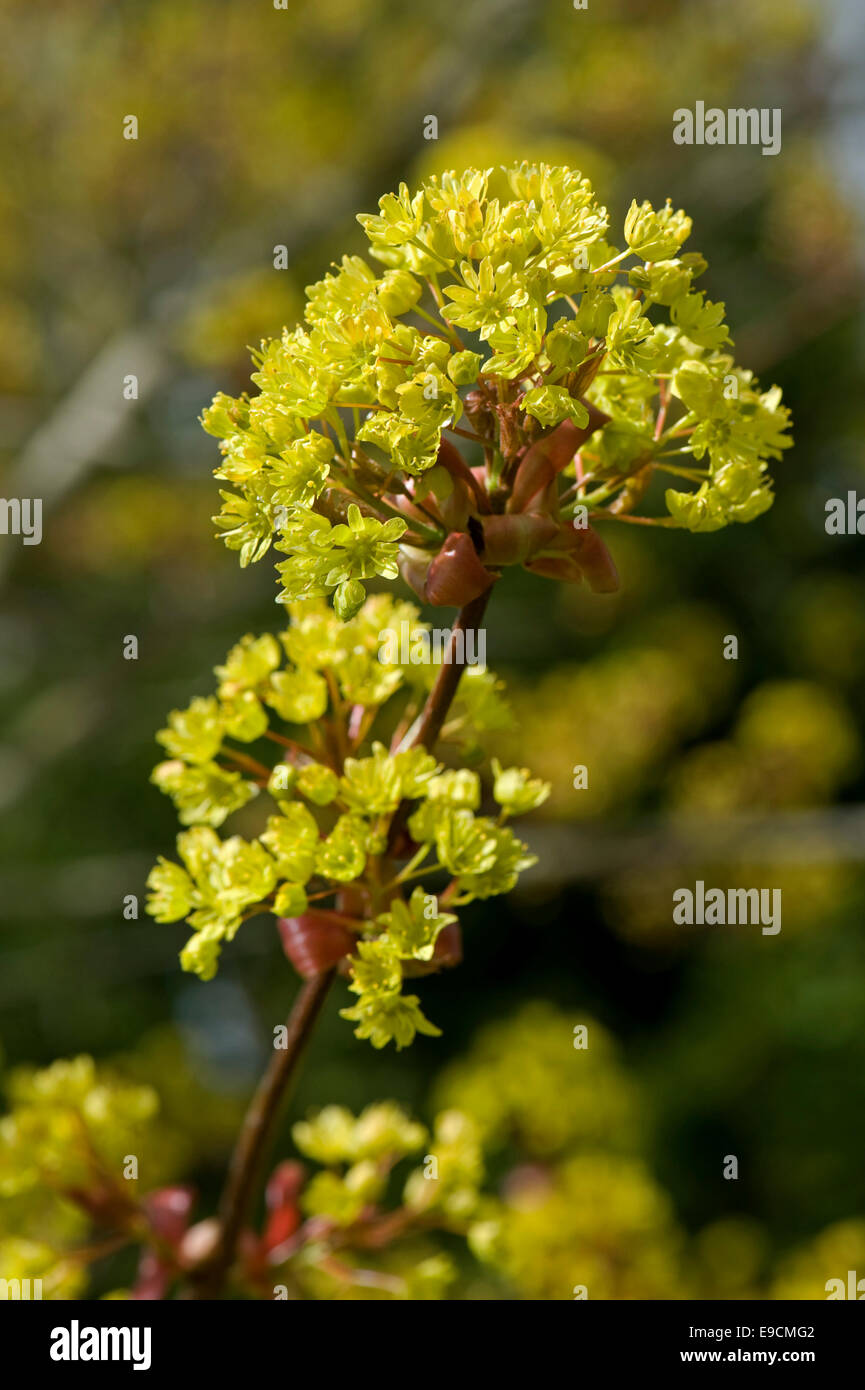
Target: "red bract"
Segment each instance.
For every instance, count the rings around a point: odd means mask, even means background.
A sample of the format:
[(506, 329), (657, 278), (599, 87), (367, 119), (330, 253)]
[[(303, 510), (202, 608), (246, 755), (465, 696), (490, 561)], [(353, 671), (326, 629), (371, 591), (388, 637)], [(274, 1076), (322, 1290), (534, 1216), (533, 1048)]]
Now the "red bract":
[(448, 471), (456, 485), (461, 485), (470, 494), (478, 511), (487, 513), (490, 509), (490, 504), (481, 479), (477, 477), (476, 472), (470, 469), (460, 453), (448, 440), (443, 439), (439, 447), (438, 456), (438, 463)]
[(431, 562), (424, 581), (423, 597), (434, 606), (463, 606), (484, 593), (498, 577), (485, 568), (480, 559), (474, 543), (468, 532), (451, 532), (439, 553)]
[(307, 913), (295, 918), (277, 918), (277, 924), (285, 954), (302, 977), (308, 979), (334, 966), (353, 949), (357, 937), (346, 927), (346, 919), (342, 914), (325, 910), (310, 909)]
[(181, 1251), (182, 1244), (188, 1233), (189, 1220), (195, 1200), (195, 1189), (188, 1186), (176, 1185), (156, 1190), (143, 1198), (141, 1205), (159, 1245), (171, 1247), (174, 1254), (170, 1259), (162, 1250), (145, 1248), (141, 1254), (135, 1283), (130, 1296), (139, 1301), (150, 1301), (164, 1298), (183, 1258)]
[(168, 1263), (151, 1250), (145, 1249), (140, 1256), (135, 1283), (130, 1292), (130, 1299), (137, 1301), (158, 1301), (165, 1297), (173, 1276), (173, 1269)]
[[(492, 485), (485, 467), (470, 468), (454, 445), (445, 439), (439, 447), (438, 464), (450, 477), (450, 490), (445, 498), (428, 491), (421, 502), (415, 479), (394, 501), (407, 519), (422, 528), (433, 520), (449, 531), (437, 554), (418, 547), (414, 542), (401, 548), (400, 567), (402, 577), (423, 601), (433, 605), (461, 607), (484, 594), (498, 578), (500, 569), (517, 563), (540, 575), (572, 584), (585, 578), (594, 591), (608, 593), (618, 589), (618, 575), (605, 544), (589, 526), (576, 527), (560, 516), (558, 477), (594, 432), (608, 422), (608, 415), (587, 403), (588, 422), (579, 429), (568, 419), (543, 437), (515, 452), (503, 477)], [(511, 435), (518, 439), (517, 415), (510, 408)]]
[(483, 557), (486, 564), (496, 565), (523, 564), (540, 551), (549, 547), (559, 535), (561, 527), (550, 515), (499, 515), (487, 517), (483, 522)]
[(588, 403), (589, 421), (585, 427), (579, 429), (569, 420), (564, 421), (549, 434), (529, 447), (520, 460), (506, 508), (509, 513), (528, 510), (530, 504), (563, 470), (574, 458), (575, 454), (594, 432), (611, 418)]
[(266, 1201), (269, 1213), (262, 1237), (262, 1245), (265, 1253), (275, 1249), (296, 1232), (301, 1223), (301, 1215), (298, 1203), (298, 1198), (305, 1181), (305, 1168), (297, 1161), (284, 1161), (274, 1169), (266, 1187)]
[(162, 1240), (171, 1245), (176, 1245), (187, 1230), (191, 1213), (195, 1199), (195, 1189), (188, 1186), (177, 1185), (157, 1190), (147, 1195), (143, 1200), (142, 1205), (154, 1232)]
[(587, 526), (583, 529), (572, 527), (570, 533), (574, 540), (572, 552), (593, 591), (605, 593), (616, 592), (619, 587), (619, 578), (613, 559), (606, 545), (595, 530)]
[(428, 963), (417, 960), (403, 962), (403, 973), (406, 978), (414, 978), (435, 973), (440, 969), (459, 965), (463, 959), (462, 934), (459, 922), (453, 922), (444, 927), (437, 938), (432, 958)]

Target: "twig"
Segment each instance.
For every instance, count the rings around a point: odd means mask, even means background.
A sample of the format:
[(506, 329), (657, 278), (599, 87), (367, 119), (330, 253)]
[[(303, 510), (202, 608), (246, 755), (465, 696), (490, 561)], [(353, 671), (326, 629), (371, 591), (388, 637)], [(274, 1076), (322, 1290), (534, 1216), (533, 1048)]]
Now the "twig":
[(195, 1272), (192, 1279), (194, 1295), (197, 1299), (217, 1298), (233, 1260), (259, 1169), (282, 1102), (294, 1077), (313, 1028), (334, 979), (335, 971), (330, 969), (312, 977), (301, 988), (287, 1020), (286, 1047), (276, 1048), (246, 1113), (231, 1160), (220, 1204), (220, 1230), (217, 1244), (212, 1254)]
[(456, 653), (461, 645), (465, 656), (465, 634), (478, 628), (483, 618), (491, 593), (491, 588), (462, 608), (452, 628), (447, 648), (438, 676), (407, 746), (423, 745), (431, 751), (439, 735), (456, 692), (465, 662), (456, 661)]
[[(275, 1050), (245, 1116), (230, 1163), (219, 1209), (220, 1228), (215, 1248), (191, 1275), (192, 1297), (201, 1300), (218, 1298), (232, 1265), (260, 1167), (282, 1103), (293, 1080), (317, 1018), (336, 975), (333, 968), (310, 978), (303, 986), (288, 1017), (286, 1047)], [(455, 659), (460, 642), (458, 634), (475, 629), (482, 620), (490, 594), (490, 589), (461, 609), (451, 631), (446, 657), (407, 746), (423, 743), (430, 749), (436, 742), (457, 689), (464, 664)], [(391, 840), (404, 817), (409, 803), (402, 802), (391, 822)]]

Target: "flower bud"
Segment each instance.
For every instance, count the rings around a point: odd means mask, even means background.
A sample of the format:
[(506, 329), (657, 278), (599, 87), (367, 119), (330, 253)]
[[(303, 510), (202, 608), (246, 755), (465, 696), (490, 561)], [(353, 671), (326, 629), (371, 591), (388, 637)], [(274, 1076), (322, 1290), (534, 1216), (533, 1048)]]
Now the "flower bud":
[(477, 379), (480, 364), (482, 359), (480, 355), (469, 350), (465, 350), (454, 355), (447, 364), (447, 373), (453, 383), (457, 386), (465, 386), (474, 383)]
[(402, 269), (392, 269), (385, 272), (378, 286), (378, 300), (388, 314), (395, 317), (405, 313), (414, 306), (421, 297), (423, 291), (421, 285), (409, 271)]
[(357, 580), (350, 580), (342, 583), (338, 586), (334, 594), (333, 603), (334, 610), (341, 621), (346, 622), (353, 618), (364, 603), (366, 596), (364, 586)]

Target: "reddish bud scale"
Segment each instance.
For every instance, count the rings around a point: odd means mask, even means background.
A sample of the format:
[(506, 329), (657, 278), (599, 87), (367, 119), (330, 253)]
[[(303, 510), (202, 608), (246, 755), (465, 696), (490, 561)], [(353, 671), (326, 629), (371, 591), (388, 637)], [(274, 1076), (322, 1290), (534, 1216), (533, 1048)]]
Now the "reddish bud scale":
[(611, 555), (605, 543), (591, 527), (580, 529), (563, 524), (549, 550), (562, 550), (563, 554), (545, 555), (527, 560), (524, 566), (534, 573), (563, 582), (579, 582), (585, 577), (594, 593), (613, 593), (619, 589), (619, 577)]
[(265, 1193), (266, 1204), (270, 1210), (275, 1210), (296, 1199), (305, 1181), (305, 1170), (302, 1164), (295, 1160), (285, 1160), (277, 1165), (268, 1180)]
[(430, 565), (430, 558), (422, 557), (416, 552), (408, 553), (404, 550), (400, 553), (399, 562), (400, 575), (404, 581), (422, 601), (426, 601), (425, 590), (425, 584)]
[(550, 517), (521, 514), (517, 515), (498, 515), (485, 518), (483, 524), (483, 559), (486, 564), (498, 566), (523, 563), (540, 550), (547, 548), (557, 535), (560, 526)]
[(427, 601), (436, 606), (454, 606), (461, 607), (478, 597), (488, 589), (497, 577), (485, 568), (480, 559), (470, 536), (465, 532), (451, 532), (442, 549), (430, 564), (424, 586), (424, 595)]
[(559, 473), (570, 463), (577, 451), (595, 431), (611, 418), (592, 405), (587, 403), (589, 418), (586, 427), (578, 428), (569, 420), (564, 421), (550, 433), (532, 445), (523, 456), (516, 471), (511, 496), (507, 504), (507, 511), (511, 513), (525, 511), (536, 496), (547, 488)]
[(195, 1188), (177, 1185), (156, 1190), (145, 1197), (142, 1204), (155, 1234), (170, 1245), (177, 1245), (187, 1230), (195, 1198)]
[(531, 572), (543, 577), (567, 583), (578, 583), (582, 581), (583, 573), (575, 557), (572, 554), (568, 555), (543, 557), (534, 559), (526, 562), (525, 568)]
[(262, 1238), (262, 1246), (265, 1252), (269, 1252), (281, 1245), (296, 1233), (301, 1223), (301, 1214), (295, 1205), (288, 1205), (272, 1213), (268, 1220)]
[(452, 490), (448, 497), (439, 501), (436, 510), (442, 521), (449, 531), (462, 531), (467, 527), (468, 519), (477, 507), (477, 503), (473, 493), (461, 478), (456, 478)]
[(290, 1238), (300, 1226), (301, 1218), (297, 1200), (304, 1183), (306, 1174), (303, 1165), (297, 1161), (289, 1160), (281, 1163), (275, 1168), (267, 1184), (265, 1196), (269, 1214), (262, 1236), (260, 1246), (261, 1251), (266, 1254)]
[[(483, 481), (476, 476), (476, 470), (470, 469), (460, 452), (448, 440), (442, 439), (438, 454), (438, 463), (447, 469), (455, 482), (459, 482), (471, 493), (478, 511), (484, 512), (489, 510), (489, 503)], [(484, 470), (480, 469), (482, 476)]]
[(345, 919), (338, 913), (313, 909), (297, 918), (277, 918), (277, 924), (285, 954), (302, 978), (309, 979), (334, 966), (353, 949), (357, 937), (345, 926)]
[(459, 922), (453, 922), (444, 927), (437, 938), (432, 959), (428, 962), (417, 961), (403, 962), (403, 975), (407, 978), (414, 978), (434, 973), (441, 969), (455, 966), (461, 963), (463, 957), (461, 928)]
[(608, 593), (616, 592), (619, 587), (619, 577), (612, 557), (606, 545), (597, 532), (589, 526), (583, 529), (570, 527), (570, 533), (575, 539), (573, 553), (593, 592)]
[(415, 522), (423, 526), (429, 526), (429, 519), (410, 497), (402, 493), (394, 496), (392, 503), (403, 515), (409, 524)]
[(169, 1265), (151, 1250), (143, 1250), (140, 1257), (135, 1282), (129, 1296), (132, 1301), (160, 1301), (166, 1296), (172, 1276), (172, 1271)]

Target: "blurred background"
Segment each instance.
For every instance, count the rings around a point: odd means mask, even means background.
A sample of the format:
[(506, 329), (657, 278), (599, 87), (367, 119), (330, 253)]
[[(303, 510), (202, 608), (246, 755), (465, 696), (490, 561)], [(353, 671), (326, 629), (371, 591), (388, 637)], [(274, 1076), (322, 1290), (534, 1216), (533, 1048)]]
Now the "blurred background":
[[(568, 1297), (568, 1252), (607, 1250), (605, 1297), (823, 1296), (825, 1279), (865, 1265), (865, 759), (865, 588), (859, 539), (825, 535), (825, 501), (865, 487), (862, 215), (865, 202), (864, 30), (856, 0), (593, 0), (580, 12), (567, 0), (426, 0), (292, 0), (286, 11), (238, 0), (6, 0), (0, 19), (0, 94), (13, 116), (0, 136), (0, 412), (2, 495), (44, 498), (42, 545), (0, 537), (0, 800), (2, 804), (0, 1035), (6, 1065), (89, 1052), (126, 1062), (173, 1096), (184, 1129), (183, 1172), (215, 1194), (237, 1115), (297, 987), (267, 918), (246, 925), (208, 986), (178, 970), (185, 929), (154, 925), (143, 913), (144, 879), (157, 853), (171, 853), (176, 828), (172, 806), (147, 782), (165, 712), (212, 688), (212, 668), (241, 634), (280, 626), (270, 562), (245, 572), (212, 536), (217, 450), (196, 419), (215, 391), (245, 389), (249, 347), (299, 318), (304, 286), (365, 241), (353, 216), (400, 182), (445, 169), (537, 158), (583, 169), (612, 213), (613, 241), (631, 198), (671, 199), (695, 218), (690, 246), (710, 260), (703, 289), (726, 302), (738, 361), (784, 389), (797, 445), (776, 468), (776, 506), (756, 523), (706, 536), (608, 527), (624, 584), (614, 600), (509, 571), (488, 619), (488, 660), (509, 682), (519, 725), (500, 752), (553, 782), (552, 798), (522, 831), (542, 860), (511, 898), (468, 909), (464, 966), (422, 984), (423, 1005), (445, 1036), (381, 1055), (355, 1040), (331, 1001), (292, 1109), (393, 1096), (426, 1117), (436, 1097), (480, 1111), (494, 1093), (495, 1174), (517, 1170), (511, 1257), (496, 1295), (469, 1275), (462, 1296)], [(696, 881), (783, 889), (783, 930), (672, 928), (671, 892)], [(696, 104), (782, 108), (782, 152), (673, 145), (672, 112)], [(604, 1043), (580, 1092), (573, 1091), (572, 1023), (587, 1020)], [(557, 1175), (550, 1201), (525, 1199), (541, 1171)], [(721, 1177), (726, 1154), (739, 1157), (739, 1181)], [(722, 659), (725, 635), (739, 636), (738, 661)], [(575, 765), (589, 767), (589, 789), (572, 789)], [(137, 921), (122, 915), (127, 894), (143, 903)], [(273, 269), (274, 246), (288, 247), (288, 269)], [(138, 637), (138, 661), (123, 660), (126, 636)], [(128, 114), (138, 116), (138, 140), (121, 135)], [(438, 140), (423, 139), (426, 116), (438, 118)], [(138, 399), (123, 398), (128, 374), (138, 377)]]

